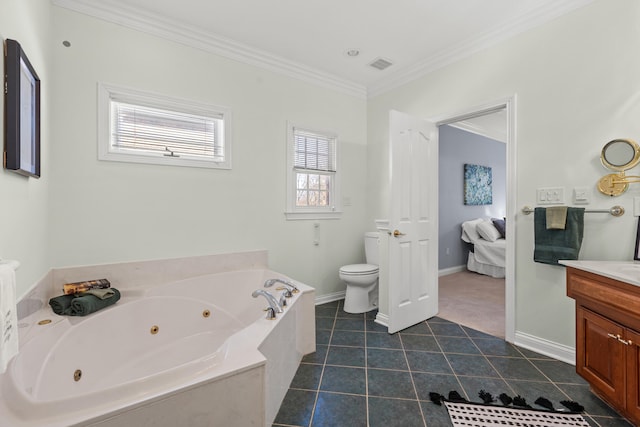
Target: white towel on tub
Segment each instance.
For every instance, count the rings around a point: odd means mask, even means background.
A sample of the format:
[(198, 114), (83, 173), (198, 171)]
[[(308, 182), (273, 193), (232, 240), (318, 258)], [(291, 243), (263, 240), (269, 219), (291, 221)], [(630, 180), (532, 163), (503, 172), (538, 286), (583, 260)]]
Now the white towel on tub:
[(17, 307), (16, 285), (15, 270), (19, 265), (16, 261), (0, 261), (0, 374), (5, 371), (8, 363), (18, 352), (18, 330)]

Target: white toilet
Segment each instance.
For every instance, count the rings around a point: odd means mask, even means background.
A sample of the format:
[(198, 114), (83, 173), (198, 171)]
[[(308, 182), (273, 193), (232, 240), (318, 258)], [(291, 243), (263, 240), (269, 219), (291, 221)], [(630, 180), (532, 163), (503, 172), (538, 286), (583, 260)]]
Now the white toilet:
[(363, 313), (377, 308), (378, 300), (378, 275), (379, 271), (378, 262), (378, 254), (379, 236), (378, 232), (366, 232), (364, 238), (365, 248), (366, 264), (357, 264), (345, 265), (339, 269), (339, 276), (346, 284), (346, 292), (344, 304), (344, 311), (350, 313)]

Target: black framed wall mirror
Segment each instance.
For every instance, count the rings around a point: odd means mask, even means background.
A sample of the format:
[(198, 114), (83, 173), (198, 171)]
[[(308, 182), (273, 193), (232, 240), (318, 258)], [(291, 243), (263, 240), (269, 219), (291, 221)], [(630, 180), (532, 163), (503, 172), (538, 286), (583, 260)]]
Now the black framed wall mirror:
[(13, 171), (22, 175), (40, 178), (40, 79), (18, 42), (7, 38), (4, 43), (5, 87), (5, 124), (4, 165), (5, 169)]

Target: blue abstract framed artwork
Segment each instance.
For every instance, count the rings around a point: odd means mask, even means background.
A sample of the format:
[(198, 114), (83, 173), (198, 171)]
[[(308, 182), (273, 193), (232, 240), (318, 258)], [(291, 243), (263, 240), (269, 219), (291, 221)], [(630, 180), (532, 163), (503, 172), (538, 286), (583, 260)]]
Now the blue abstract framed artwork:
[(464, 205), (488, 205), (492, 204), (492, 171), (491, 167), (471, 164), (464, 164)]

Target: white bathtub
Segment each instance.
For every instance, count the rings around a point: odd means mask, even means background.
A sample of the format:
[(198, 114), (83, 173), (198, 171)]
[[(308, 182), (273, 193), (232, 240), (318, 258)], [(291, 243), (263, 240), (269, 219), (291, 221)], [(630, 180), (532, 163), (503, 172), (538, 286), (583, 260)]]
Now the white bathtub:
[[(6, 372), (0, 376), (0, 426), (64, 426), (79, 425), (112, 426), (135, 425), (173, 426), (267, 426), (271, 425), (302, 356), (315, 350), (314, 293), (312, 288), (296, 282), (301, 291), (293, 296), (284, 312), (274, 320), (267, 320), (263, 310), (267, 305), (265, 298), (252, 299), (251, 292), (260, 288), (266, 279), (285, 276), (266, 269), (249, 269), (200, 276), (155, 286), (138, 286), (133, 289), (121, 289), (122, 299), (115, 305), (86, 317), (58, 317), (47, 307), (28, 317), (34, 321), (52, 319), (50, 324), (35, 325)], [(271, 288), (271, 292), (279, 296), (281, 292)]]

